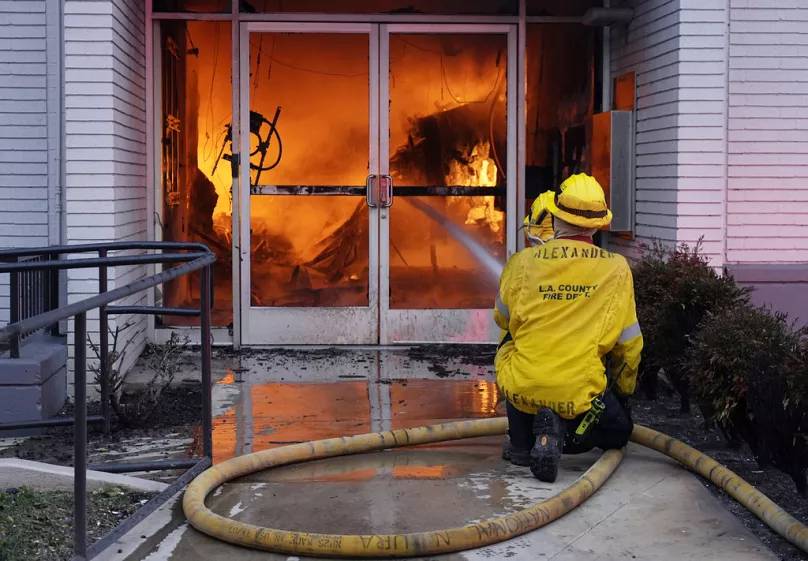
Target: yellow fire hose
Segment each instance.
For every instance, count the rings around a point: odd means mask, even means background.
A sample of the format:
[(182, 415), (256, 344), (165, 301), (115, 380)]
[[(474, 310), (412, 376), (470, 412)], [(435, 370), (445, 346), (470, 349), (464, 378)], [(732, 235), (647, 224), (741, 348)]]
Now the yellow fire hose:
[[(571, 485), (552, 497), (517, 512), (461, 527), (405, 534), (345, 535), (289, 531), (256, 526), (217, 515), (206, 507), (205, 499), (209, 493), (224, 483), (248, 474), (293, 463), (407, 446), (476, 437), (504, 434), (507, 429), (507, 418), (496, 418), (445, 423), (436, 425), (315, 441), (276, 448), (233, 458), (206, 470), (189, 485), (183, 499), (183, 511), (193, 527), (211, 536), (237, 545), (292, 555), (306, 555), (322, 557), (372, 558), (425, 556), (467, 550), (507, 540), (541, 527), (559, 518), (580, 505), (599, 489), (620, 464), (624, 452), (616, 450), (607, 451)], [(779, 534), (804, 551), (808, 551), (808, 529), (736, 474), (700, 452), (673, 438), (643, 426), (635, 425), (632, 441), (665, 454), (712, 481), (737, 500)]]
[(692, 471), (711, 481), (741, 504), (777, 533), (804, 552), (808, 552), (808, 528), (789, 514), (756, 488), (732, 471), (705, 454), (670, 436), (640, 425), (635, 425), (631, 440), (636, 443), (664, 454), (676, 460)]

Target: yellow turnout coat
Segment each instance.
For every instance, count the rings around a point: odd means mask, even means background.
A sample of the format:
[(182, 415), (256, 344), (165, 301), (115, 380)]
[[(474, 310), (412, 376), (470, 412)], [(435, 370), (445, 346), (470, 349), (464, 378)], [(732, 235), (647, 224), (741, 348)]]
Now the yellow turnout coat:
[(494, 314), (497, 325), (508, 332), (496, 355), (495, 366), (498, 387), (516, 408), (526, 413), (535, 413), (539, 407), (549, 407), (565, 418), (573, 418), (588, 410), (594, 397), (604, 392), (607, 384), (605, 363), (609, 360), (611, 374), (617, 376), (614, 387), (618, 394), (628, 395), (634, 392), (643, 341), (636, 315), (632, 275), (625, 258), (597, 247), (586, 241), (562, 238), (521, 251), (510, 258), (502, 274)]

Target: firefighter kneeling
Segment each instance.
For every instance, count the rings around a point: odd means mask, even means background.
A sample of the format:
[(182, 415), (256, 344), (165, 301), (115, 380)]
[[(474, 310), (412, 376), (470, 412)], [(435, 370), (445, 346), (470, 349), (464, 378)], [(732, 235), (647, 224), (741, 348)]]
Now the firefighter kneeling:
[[(591, 239), (595, 231), (609, 224), (612, 218), (602, 188), (594, 178), (585, 174), (576, 174), (563, 181), (560, 194), (546, 193), (536, 201), (552, 215), (555, 237), (511, 256), (502, 274), (494, 313), (496, 323), (505, 331), (495, 359), (497, 384), (506, 398), (509, 423), (509, 439), (502, 456), (516, 465), (528, 466), (538, 479), (549, 482), (556, 480), (561, 453), (580, 453), (596, 447), (607, 449), (624, 447), (628, 441), (634, 425), (625, 399), (634, 392), (643, 339), (636, 315), (632, 274), (626, 261), (622, 256), (597, 248)], [(531, 212), (532, 217), (540, 217), (542, 212)]]

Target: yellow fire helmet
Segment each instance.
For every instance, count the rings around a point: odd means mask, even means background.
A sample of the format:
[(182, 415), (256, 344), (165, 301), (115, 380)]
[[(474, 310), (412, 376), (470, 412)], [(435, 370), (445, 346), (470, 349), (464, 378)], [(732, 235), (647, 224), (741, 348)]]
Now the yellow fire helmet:
[(528, 238), (535, 243), (545, 242), (554, 237), (554, 232), (552, 222), (552, 218), (548, 210), (547, 203), (553, 201), (555, 194), (552, 190), (542, 193), (535, 199), (531, 206), (530, 212), (524, 219), (523, 224)]
[(568, 223), (587, 229), (599, 229), (609, 225), (612, 219), (612, 214), (606, 203), (604, 191), (596, 179), (588, 174), (580, 173), (569, 177), (560, 185), (561, 193), (545, 202), (547, 210), (554, 216)]

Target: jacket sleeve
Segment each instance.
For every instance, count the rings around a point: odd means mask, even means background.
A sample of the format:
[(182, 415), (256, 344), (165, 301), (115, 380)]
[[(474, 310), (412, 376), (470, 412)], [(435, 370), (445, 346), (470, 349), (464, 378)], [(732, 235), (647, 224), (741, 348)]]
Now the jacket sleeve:
[(633, 280), (630, 270), (628, 270), (620, 293), (621, 304), (617, 318), (621, 318), (620, 331), (617, 341), (610, 353), (610, 359), (612, 375), (616, 375), (615, 388), (617, 393), (624, 396), (633, 394), (635, 390), (640, 357), (643, 346), (643, 338), (637, 318), (634, 293)]
[(515, 262), (518, 254), (512, 256), (506, 264), (501, 275), (494, 308), (494, 319), (496, 323), (503, 331), (501, 339), (505, 336), (504, 332), (508, 332), (511, 316), (509, 297), (513, 282), (514, 271), (516, 268)]

